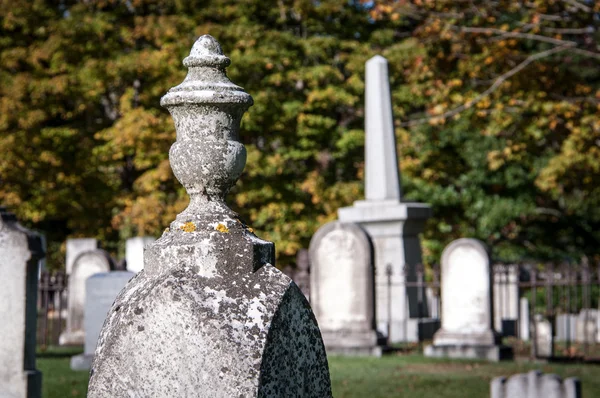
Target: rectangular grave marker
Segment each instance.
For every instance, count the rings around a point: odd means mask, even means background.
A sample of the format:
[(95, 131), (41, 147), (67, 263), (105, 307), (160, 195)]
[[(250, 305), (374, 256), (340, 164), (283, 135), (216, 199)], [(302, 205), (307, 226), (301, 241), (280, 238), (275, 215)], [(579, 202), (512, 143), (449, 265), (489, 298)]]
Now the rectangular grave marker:
[(35, 359), (37, 312), (37, 292), (39, 260), (44, 257), (44, 253), (40, 236), (26, 229), (18, 223), (14, 214), (8, 212), (5, 207), (0, 207), (0, 285), (0, 312), (3, 318), (0, 325), (0, 396), (14, 398), (41, 398), (41, 385), (42, 375), (36, 368)]

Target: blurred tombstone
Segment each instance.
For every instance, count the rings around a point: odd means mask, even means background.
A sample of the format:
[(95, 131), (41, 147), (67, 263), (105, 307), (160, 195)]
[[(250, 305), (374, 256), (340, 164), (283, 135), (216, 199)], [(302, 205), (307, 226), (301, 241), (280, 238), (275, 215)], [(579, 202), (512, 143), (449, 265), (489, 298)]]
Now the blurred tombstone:
[(98, 248), (98, 243), (96, 239), (92, 238), (76, 238), (74, 239), (67, 239), (66, 246), (66, 272), (69, 276), (72, 271), (73, 265), (77, 257), (82, 253), (88, 251), (94, 250)]
[(518, 267), (514, 265), (501, 265), (495, 267), (493, 292), (494, 314), (494, 328), (505, 336), (512, 336), (516, 335), (516, 326), (519, 313), (519, 276)]
[(567, 342), (572, 342), (576, 340), (577, 332), (576, 328), (578, 319), (578, 314), (558, 314), (555, 321), (556, 327), (556, 341)]
[(592, 344), (597, 342), (598, 315), (599, 311), (596, 309), (591, 309), (582, 309), (577, 316), (576, 321), (576, 341), (581, 343), (585, 343)]
[(59, 345), (83, 345), (85, 342), (84, 313), (86, 293), (86, 280), (92, 275), (103, 272), (109, 272), (114, 266), (112, 259), (108, 253), (100, 249), (88, 251), (82, 253), (75, 259), (70, 277), (68, 281), (68, 288), (69, 296), (68, 303), (66, 329), (60, 334), (59, 341)]
[(76, 370), (90, 370), (93, 358), (101, 328), (110, 309), (119, 292), (124, 288), (131, 278), (135, 276), (135, 273), (126, 271), (114, 271), (95, 274), (86, 279), (86, 289), (84, 320), (85, 340), (84, 349), (84, 353), (71, 358), (71, 369)]
[(38, 268), (40, 259), (45, 256), (40, 236), (26, 229), (18, 223), (14, 214), (7, 212), (5, 207), (0, 207), (0, 285), (0, 312), (3, 318), (0, 325), (0, 396), (12, 398), (41, 398), (41, 373), (37, 370), (35, 365), (37, 307)]
[(155, 238), (151, 237), (135, 237), (126, 240), (126, 265), (127, 271), (138, 273), (143, 269), (144, 265), (144, 248), (151, 243), (155, 241)]
[(329, 354), (358, 355), (381, 355), (381, 349), (377, 344), (374, 313), (374, 277), (372, 245), (368, 236), (358, 225), (352, 223), (330, 222), (319, 228), (311, 240), (309, 249), (311, 268), (311, 303), (321, 331), (326, 349)]
[(553, 374), (543, 374), (539, 371), (532, 371), (525, 374), (517, 374), (508, 378), (502, 377), (497, 377), (492, 380), (490, 388), (490, 398), (581, 398), (581, 385), (579, 380), (575, 378), (569, 378), (562, 381), (560, 377)]
[(530, 338), (530, 325), (531, 321), (530, 319), (529, 300), (525, 296), (520, 299), (519, 324), (519, 338), (523, 341), (528, 341)]
[(540, 314), (536, 314), (536, 327), (535, 331), (536, 335), (536, 351), (537, 357), (542, 358), (549, 358), (553, 356), (553, 347), (552, 328), (551, 323), (547, 319), (543, 319)]
[(426, 287), (426, 294), (430, 316), (431, 318), (435, 319), (439, 319), (440, 317), (440, 300), (438, 295), (436, 295), (434, 289), (428, 287), (427, 289)]
[(499, 336), (494, 332), (492, 320), (491, 270), (489, 257), (485, 246), (480, 242), (474, 239), (460, 239), (452, 242), (445, 248), (442, 254), (441, 294), (442, 298), (442, 320), (441, 329), (436, 332), (433, 339), (433, 345), (425, 347), (425, 355), (435, 357), (470, 358), (476, 358), (496, 361), (512, 357), (512, 352), (509, 347), (499, 346)]

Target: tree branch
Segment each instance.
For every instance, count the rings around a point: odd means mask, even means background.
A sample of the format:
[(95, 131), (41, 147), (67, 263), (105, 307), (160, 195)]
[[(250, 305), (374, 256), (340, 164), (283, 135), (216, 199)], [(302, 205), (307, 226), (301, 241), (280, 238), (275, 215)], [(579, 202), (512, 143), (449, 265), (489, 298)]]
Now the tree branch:
[(442, 114), (431, 117), (410, 120), (400, 123), (400, 126), (404, 127), (408, 127), (429, 122), (435, 120), (445, 119), (456, 115), (470, 108), (495, 91), (499, 88), (501, 84), (511, 77), (518, 73), (530, 64), (535, 61), (572, 48), (576, 44), (568, 42), (567, 44), (537, 53), (528, 57), (522, 62), (512, 69), (497, 78), (491, 86), (486, 90), (478, 95), (472, 100), (464, 104)]
[(552, 33), (567, 34), (572, 34), (576, 35), (583, 34), (593, 34), (595, 31), (594, 27), (590, 26), (589, 26), (585, 28), (556, 28), (542, 27), (541, 29), (546, 32)]
[(592, 12), (592, 9), (589, 7), (581, 3), (576, 0), (564, 0), (562, 1), (570, 5), (571, 5), (576, 9), (578, 9), (588, 13)]
[(550, 43), (561, 46), (568, 44), (573, 46), (577, 43), (570, 41), (552, 38), (546, 36), (527, 33), (519, 32), (510, 32), (499, 29), (493, 28), (462, 27), (455, 27), (462, 32), (469, 33), (477, 33), (496, 34), (501, 35), (502, 38), (517, 38), (533, 40)]

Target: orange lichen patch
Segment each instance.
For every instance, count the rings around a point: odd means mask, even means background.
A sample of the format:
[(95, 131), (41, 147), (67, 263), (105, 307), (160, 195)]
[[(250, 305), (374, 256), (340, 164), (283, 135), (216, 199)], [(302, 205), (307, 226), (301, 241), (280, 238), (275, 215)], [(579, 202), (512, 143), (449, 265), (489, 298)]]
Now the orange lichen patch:
[(196, 231), (196, 226), (193, 222), (189, 221), (191, 222), (186, 222), (186, 223), (179, 227), (182, 231), (190, 233)]
[(167, 233), (170, 232), (170, 228), (169, 227), (165, 228), (165, 229), (163, 233)]
[(229, 233), (229, 230), (226, 225), (220, 223), (214, 228), (218, 231), (224, 233)]
[(247, 227), (247, 229), (249, 232), (254, 233), (254, 229), (250, 227)]

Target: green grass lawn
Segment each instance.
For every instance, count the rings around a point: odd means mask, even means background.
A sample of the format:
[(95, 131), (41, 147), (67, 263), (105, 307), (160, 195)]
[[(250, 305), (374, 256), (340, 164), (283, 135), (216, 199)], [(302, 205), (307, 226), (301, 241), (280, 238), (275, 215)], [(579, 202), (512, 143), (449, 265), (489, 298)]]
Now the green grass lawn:
[(381, 397), (442, 398), (476, 398), (489, 397), (489, 385), (493, 377), (527, 372), (534, 369), (538, 369), (545, 373), (554, 373), (564, 378), (576, 376), (582, 381), (583, 398), (594, 398), (600, 396), (600, 367), (596, 365), (574, 365), (513, 362), (492, 363), (461, 360), (441, 360), (426, 358), (419, 355), (400, 356), (391, 355), (380, 358), (348, 358), (334, 357), (330, 358), (330, 368), (335, 398)]
[[(469, 361), (455, 361), (430, 359), (417, 355), (390, 355), (380, 358), (353, 358), (331, 357), (329, 361), (333, 386), (333, 390), (335, 398), (382, 398), (397, 397), (428, 398), (433, 397), (480, 398), (489, 396), (489, 382), (495, 376), (526, 372), (537, 368), (545, 373), (555, 373), (564, 378), (575, 376), (582, 380), (583, 398), (594, 398), (600, 396), (600, 366), (594, 365), (534, 364), (526, 362), (512, 362), (492, 363)], [(38, 369), (43, 372), (43, 398), (85, 397), (88, 377), (88, 373), (70, 371), (69, 358), (78, 351), (71, 349), (49, 351), (38, 356)]]

